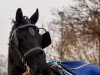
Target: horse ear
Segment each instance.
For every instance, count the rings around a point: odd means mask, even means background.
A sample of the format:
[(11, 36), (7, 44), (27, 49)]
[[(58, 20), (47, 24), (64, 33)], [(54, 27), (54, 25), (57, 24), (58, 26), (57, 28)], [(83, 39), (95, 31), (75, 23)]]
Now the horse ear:
[(35, 13), (31, 16), (30, 20), (35, 24), (37, 21), (39, 17), (39, 15), (38, 8)]
[(16, 12), (16, 21), (18, 24), (22, 23), (23, 18), (23, 14), (21, 8), (18, 8)]

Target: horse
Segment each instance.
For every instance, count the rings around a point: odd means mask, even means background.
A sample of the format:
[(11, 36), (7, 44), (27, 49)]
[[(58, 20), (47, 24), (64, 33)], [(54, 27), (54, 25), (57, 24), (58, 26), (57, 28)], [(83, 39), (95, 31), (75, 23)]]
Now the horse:
[[(39, 15), (38, 10), (37, 8), (36, 12), (29, 18), (27, 16), (23, 16), (23, 14), (21, 8), (18, 8), (16, 12), (15, 22), (14, 20), (13, 23), (14, 24), (10, 33), (9, 39), (9, 43), (8, 58), (8, 75), (22, 75), (22, 73), (26, 72), (27, 68), (30, 67), (30, 75), (38, 75), (42, 71), (45, 75), (49, 72), (49, 68), (47, 64), (43, 62), (46, 62), (45, 56), (46, 57), (44, 52), (43, 49), (51, 44), (51, 40), (49, 32), (47, 31), (43, 28), (38, 28), (35, 24), (38, 20)], [(41, 29), (45, 31), (45, 33), (44, 34), (40, 34), (39, 31)]]
[[(21, 75), (26, 72), (30, 75), (100, 75), (100, 69), (99, 67), (92, 64), (88, 64), (82, 61), (83, 62), (78, 61), (56, 62), (46, 62), (46, 55), (43, 49), (51, 44), (51, 40), (50, 33), (43, 28), (38, 28), (36, 25), (36, 21), (37, 23), (39, 16), (39, 12), (37, 8), (36, 12), (29, 18), (27, 16), (23, 16), (23, 14), (21, 8), (18, 8), (16, 12), (16, 20), (12, 22), (14, 23), (14, 24), (10, 33), (9, 42), (8, 65), (8, 75)], [(40, 29), (44, 30), (45, 32), (42, 34), (40, 33)]]

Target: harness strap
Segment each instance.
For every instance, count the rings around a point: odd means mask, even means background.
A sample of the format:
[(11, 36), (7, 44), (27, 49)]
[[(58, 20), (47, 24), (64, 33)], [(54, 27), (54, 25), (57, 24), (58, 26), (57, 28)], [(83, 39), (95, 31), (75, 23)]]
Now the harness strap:
[(50, 63), (52, 68), (56, 70), (62, 75), (76, 75), (64, 69), (55, 61), (50, 61), (52, 62), (48, 62)]

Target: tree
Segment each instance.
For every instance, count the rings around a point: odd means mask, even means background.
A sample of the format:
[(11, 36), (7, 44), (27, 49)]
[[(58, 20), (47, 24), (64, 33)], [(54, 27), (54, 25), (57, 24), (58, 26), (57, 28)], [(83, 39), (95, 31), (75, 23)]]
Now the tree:
[(0, 75), (7, 75), (7, 61), (4, 55), (0, 55)]
[[(52, 15), (56, 17), (56, 18), (53, 19), (52, 22), (49, 23), (52, 25), (49, 25), (50, 31), (52, 28), (56, 34), (59, 33), (60, 35), (59, 39), (61, 39), (55, 44), (57, 45), (53, 46), (58, 52), (60, 56), (59, 58), (61, 59), (65, 59), (69, 57), (70, 59), (71, 55), (73, 58), (71, 59), (85, 60), (83, 59), (87, 58), (86, 62), (87, 61), (89, 60), (89, 62), (100, 65), (100, 1), (98, 0), (76, 0), (76, 5), (74, 6), (70, 6), (69, 10), (68, 8), (63, 8), (63, 10), (61, 11), (57, 9), (55, 10), (54, 8)], [(89, 54), (89, 52), (92, 52), (92, 55)], [(93, 50), (94, 48), (96, 50)], [(90, 58), (92, 57), (93, 59)], [(92, 50), (90, 50), (91, 48)], [(74, 56), (72, 56), (73, 54)], [(95, 54), (96, 53), (98, 54)]]

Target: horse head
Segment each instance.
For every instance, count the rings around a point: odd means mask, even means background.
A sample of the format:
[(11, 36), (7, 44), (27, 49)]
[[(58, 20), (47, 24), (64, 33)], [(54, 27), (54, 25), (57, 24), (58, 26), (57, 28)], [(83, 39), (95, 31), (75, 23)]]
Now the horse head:
[[(51, 40), (49, 32), (48, 32), (43, 28), (38, 28), (36, 25), (36, 21), (37, 23), (39, 15), (38, 10), (37, 8), (36, 12), (29, 18), (27, 16), (23, 16), (23, 14), (21, 8), (18, 8), (16, 12), (16, 20), (14, 21), (14, 25), (12, 29), (10, 37), (10, 41), (9, 43), (11, 47), (12, 52), (11, 50), (10, 53), (11, 51), (13, 55), (14, 52), (13, 48), (14, 49), (17, 51), (15, 53), (17, 54), (14, 55), (19, 55), (18, 56), (20, 59), (23, 64), (24, 62), (25, 67), (29, 67), (30, 68), (29, 70), (31, 75), (35, 75), (44, 74), (46, 75), (48, 72), (48, 68), (49, 70), (47, 63), (46, 65), (46, 60), (45, 51), (44, 53), (43, 49), (51, 44)], [(45, 31), (45, 33), (41, 34), (40, 35), (40, 31), (41, 29)], [(13, 64), (15, 64), (17, 63), (13, 61)], [(16, 61), (15, 59), (18, 59), (16, 58), (12, 58)], [(16, 67), (15, 66), (13, 70), (15, 70)], [(15, 57), (15, 56), (11, 56), (14, 57)], [(15, 73), (11, 74), (13, 75), (13, 74)], [(15, 74), (16, 75), (16, 72)]]

